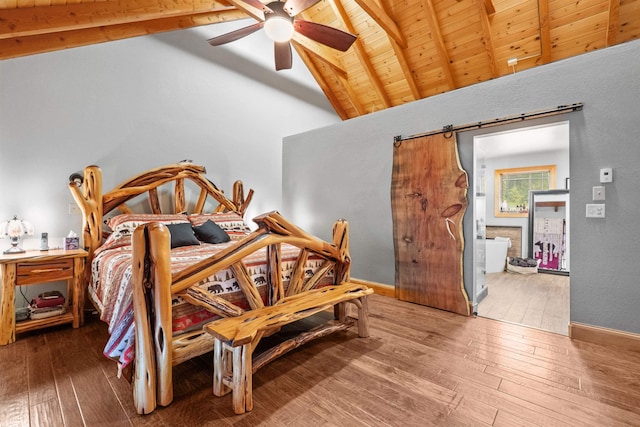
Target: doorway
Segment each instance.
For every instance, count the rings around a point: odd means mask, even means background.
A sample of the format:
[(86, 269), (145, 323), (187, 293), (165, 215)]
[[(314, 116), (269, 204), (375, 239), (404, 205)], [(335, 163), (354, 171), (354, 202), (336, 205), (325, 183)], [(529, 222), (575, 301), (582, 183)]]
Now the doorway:
[[(532, 244), (534, 226), (530, 216), (531, 209), (529, 189), (535, 193), (547, 190), (569, 192), (569, 121), (564, 121), (487, 134), (473, 136), (474, 156), (474, 180), (473, 203), (474, 209), (473, 269), (474, 273), (473, 302), (476, 313), (480, 316), (537, 328), (564, 335), (568, 335), (570, 275), (566, 267), (562, 273), (535, 268), (527, 269), (508, 268), (507, 259), (537, 259), (539, 252), (533, 253)], [(558, 265), (569, 266), (568, 238), (565, 246), (554, 245), (552, 255), (562, 258)], [(560, 224), (569, 234), (568, 197), (567, 193), (565, 211), (558, 213), (558, 206), (552, 216), (564, 216), (565, 220), (552, 219), (553, 225)]]

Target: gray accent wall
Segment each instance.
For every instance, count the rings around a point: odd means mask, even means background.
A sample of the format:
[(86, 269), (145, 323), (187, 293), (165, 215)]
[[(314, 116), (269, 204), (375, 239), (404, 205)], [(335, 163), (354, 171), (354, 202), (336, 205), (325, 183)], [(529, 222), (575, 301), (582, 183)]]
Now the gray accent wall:
[[(571, 321), (640, 334), (640, 254), (640, 42), (634, 41), (543, 66), (314, 130), (286, 137), (283, 146), (283, 213), (313, 233), (329, 239), (332, 222), (338, 218), (349, 219), (353, 277), (393, 285), (395, 274), (390, 195), (394, 135), (408, 136), (439, 129), (448, 124), (460, 125), (547, 109), (577, 102), (585, 103), (582, 111), (557, 116), (556, 120), (570, 120), (571, 235)], [(606, 185), (606, 219), (585, 218), (586, 203), (592, 203), (592, 187), (599, 184), (599, 169), (613, 167), (613, 182)], [(463, 164), (472, 177), (469, 160), (473, 158), (472, 132), (459, 133), (460, 152)], [(471, 276), (468, 272), (473, 256), (468, 238), (465, 250), (465, 287), (471, 296)], [(465, 216), (465, 234), (471, 231), (469, 210)]]

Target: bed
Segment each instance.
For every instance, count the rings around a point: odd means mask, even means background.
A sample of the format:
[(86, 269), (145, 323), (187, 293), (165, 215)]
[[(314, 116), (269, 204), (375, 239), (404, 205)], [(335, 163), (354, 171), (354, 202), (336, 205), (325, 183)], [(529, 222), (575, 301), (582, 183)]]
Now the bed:
[[(242, 181), (236, 181), (230, 199), (206, 177), (205, 168), (186, 161), (146, 171), (124, 182), (108, 192), (102, 192), (102, 172), (98, 166), (90, 166), (70, 177), (69, 188), (83, 215), (83, 245), (89, 254), (85, 272), (87, 295), (109, 327), (110, 339), (104, 349), (104, 354), (117, 362), (119, 368), (132, 367), (133, 399), (139, 413), (150, 413), (157, 405), (166, 406), (173, 400), (172, 366), (213, 350), (213, 338), (202, 331), (202, 326), (216, 319), (237, 317), (248, 311), (282, 303), (292, 296), (328, 286), (343, 285), (349, 281), (348, 223), (343, 220), (336, 221), (333, 230), (333, 242), (327, 242), (310, 235), (288, 221), (276, 211), (253, 218), (257, 228), (252, 231), (243, 217), (254, 191), (245, 196)], [(342, 313), (337, 318), (345, 328), (353, 324), (351, 318)], [(337, 330), (335, 324), (330, 324), (325, 331)], [(187, 196), (194, 195), (195, 202), (186, 201)], [(366, 287), (354, 291), (368, 293)], [(314, 332), (318, 337), (326, 332)]]

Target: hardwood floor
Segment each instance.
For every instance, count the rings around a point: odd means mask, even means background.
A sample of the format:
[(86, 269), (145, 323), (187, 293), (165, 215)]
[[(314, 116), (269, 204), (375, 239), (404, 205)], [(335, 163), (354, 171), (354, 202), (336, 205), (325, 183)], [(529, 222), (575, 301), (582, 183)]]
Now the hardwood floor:
[(526, 275), (508, 272), (486, 274), (486, 279), (488, 294), (478, 305), (478, 315), (484, 317), (533, 327), (568, 336), (568, 326), (570, 318), (569, 285), (570, 280), (569, 276), (542, 273)]
[(115, 365), (100, 354), (107, 336), (106, 325), (93, 318), (81, 329), (60, 327), (19, 336), (16, 343), (0, 348), (1, 377), (0, 388), (0, 426), (257, 426), (542, 426), (603, 426), (640, 425), (640, 354), (577, 341), (552, 333), (479, 317), (465, 317), (373, 294), (370, 299), (371, 338), (361, 339), (352, 331), (335, 334), (302, 347), (269, 364), (254, 375), (254, 411), (240, 416), (233, 415), (230, 395), (218, 399), (212, 395), (211, 357), (206, 355), (174, 368), (175, 391), (173, 404), (145, 416), (137, 415), (132, 405), (131, 386), (124, 380), (117, 379)]

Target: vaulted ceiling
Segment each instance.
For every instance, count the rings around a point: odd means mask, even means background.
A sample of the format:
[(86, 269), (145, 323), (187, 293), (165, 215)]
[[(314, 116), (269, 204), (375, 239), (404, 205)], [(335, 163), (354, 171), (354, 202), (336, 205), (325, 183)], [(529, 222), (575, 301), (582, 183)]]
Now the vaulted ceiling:
[[(297, 17), (339, 28), (357, 35), (357, 40), (347, 52), (339, 52), (296, 34), (292, 44), (341, 118), (348, 119), (545, 64), (639, 38), (640, 34), (640, 0), (321, 0)], [(167, 31), (240, 19), (255, 15), (255, 10), (240, 0), (0, 0), (0, 60)]]

